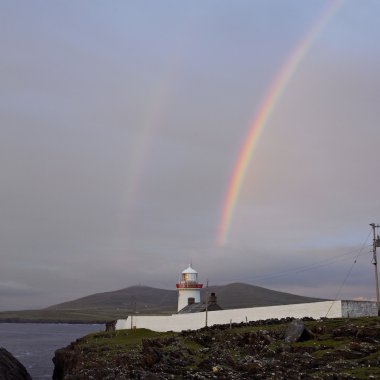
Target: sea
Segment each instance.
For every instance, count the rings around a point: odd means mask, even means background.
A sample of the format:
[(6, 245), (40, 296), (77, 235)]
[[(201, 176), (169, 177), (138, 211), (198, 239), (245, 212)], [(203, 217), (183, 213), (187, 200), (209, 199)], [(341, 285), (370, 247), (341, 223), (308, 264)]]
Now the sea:
[(64, 324), (36, 323), (0, 323), (0, 347), (3, 347), (15, 356), (27, 369), (33, 380), (41, 380), (52, 379), (54, 366), (52, 360), (55, 350), (62, 348), (79, 338), (90, 333), (104, 330), (104, 325), (100, 324)]

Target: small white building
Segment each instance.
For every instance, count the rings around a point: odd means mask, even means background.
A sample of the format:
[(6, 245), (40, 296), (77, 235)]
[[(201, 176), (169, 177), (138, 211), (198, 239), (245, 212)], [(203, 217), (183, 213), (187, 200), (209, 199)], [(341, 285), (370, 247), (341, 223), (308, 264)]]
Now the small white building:
[(201, 303), (201, 297), (200, 292), (203, 284), (198, 283), (198, 272), (189, 265), (183, 272), (182, 270), (181, 276), (178, 283), (175, 285), (178, 290), (178, 307), (177, 311), (181, 310), (188, 305), (190, 298), (192, 303)]

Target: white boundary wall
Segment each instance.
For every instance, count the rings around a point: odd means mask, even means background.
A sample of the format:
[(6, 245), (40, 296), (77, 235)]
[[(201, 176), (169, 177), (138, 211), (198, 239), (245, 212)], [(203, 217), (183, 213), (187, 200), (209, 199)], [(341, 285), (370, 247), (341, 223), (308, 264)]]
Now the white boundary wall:
[[(220, 324), (238, 323), (248, 321), (253, 321), (277, 318), (279, 319), (288, 317), (295, 318), (311, 317), (317, 319), (322, 317), (337, 318), (342, 317), (342, 302), (340, 301), (327, 301), (311, 303), (274, 306), (249, 308), (212, 311), (208, 312), (208, 326)], [(199, 313), (179, 314), (175, 314), (167, 316), (142, 316), (138, 315), (130, 316), (126, 319), (117, 321), (116, 330), (124, 329), (137, 328), (144, 328), (160, 332), (170, 331), (195, 330), (205, 327), (205, 311)]]

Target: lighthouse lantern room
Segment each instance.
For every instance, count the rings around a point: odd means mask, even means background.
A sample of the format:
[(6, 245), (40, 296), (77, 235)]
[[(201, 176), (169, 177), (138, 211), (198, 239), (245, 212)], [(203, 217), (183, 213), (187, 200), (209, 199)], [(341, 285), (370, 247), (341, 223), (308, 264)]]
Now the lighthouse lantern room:
[(189, 299), (195, 303), (200, 303), (200, 291), (204, 284), (198, 284), (198, 272), (196, 271), (189, 264), (189, 267), (182, 271), (181, 277), (179, 283), (176, 284), (179, 293), (178, 296), (178, 311), (182, 310), (189, 303)]

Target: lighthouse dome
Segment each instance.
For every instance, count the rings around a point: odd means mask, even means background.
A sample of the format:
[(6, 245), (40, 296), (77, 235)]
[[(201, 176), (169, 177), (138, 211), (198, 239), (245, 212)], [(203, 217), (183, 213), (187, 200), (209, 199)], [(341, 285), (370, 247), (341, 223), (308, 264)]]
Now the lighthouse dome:
[(198, 284), (198, 272), (193, 268), (192, 268), (190, 264), (184, 271), (182, 271), (180, 282), (181, 282), (182, 286), (189, 286), (194, 287), (194, 285)]
[(197, 274), (199, 273), (195, 270), (189, 265), (190, 266), (183, 271), (182, 270), (182, 274)]

